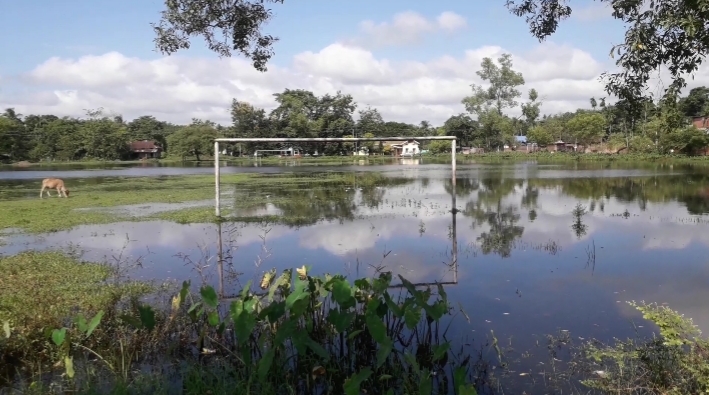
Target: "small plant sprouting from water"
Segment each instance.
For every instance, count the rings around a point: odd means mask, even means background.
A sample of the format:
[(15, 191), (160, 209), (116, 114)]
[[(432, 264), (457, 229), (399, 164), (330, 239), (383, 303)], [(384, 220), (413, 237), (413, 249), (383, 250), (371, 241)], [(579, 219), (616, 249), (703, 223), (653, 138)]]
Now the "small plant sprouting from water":
[(572, 212), (572, 215), (574, 219), (572, 226), (572, 228), (575, 234), (579, 239), (586, 234), (588, 226), (584, 224), (582, 218), (587, 212), (586, 207), (580, 203), (577, 203), (575, 207)]
[(586, 264), (586, 268), (591, 268), (592, 274), (595, 272), (596, 258), (596, 251), (595, 240), (592, 240), (592, 244), (586, 247), (587, 260)]

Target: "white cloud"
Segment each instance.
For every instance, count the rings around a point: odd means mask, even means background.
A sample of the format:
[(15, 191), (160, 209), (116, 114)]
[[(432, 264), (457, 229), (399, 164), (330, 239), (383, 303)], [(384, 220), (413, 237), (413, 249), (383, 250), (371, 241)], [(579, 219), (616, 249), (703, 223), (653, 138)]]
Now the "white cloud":
[[(249, 61), (239, 57), (225, 59), (176, 56), (147, 60), (113, 52), (70, 58), (52, 57), (26, 73), (19, 82), (24, 83), (24, 90), (0, 91), (0, 107), (15, 107), (21, 114), (42, 113), (76, 116), (84, 115), (84, 109), (103, 107), (106, 111), (122, 114), (127, 120), (147, 113), (168, 121), (183, 123), (194, 117), (210, 119), (225, 124), (230, 123), (228, 107), (233, 97), (269, 110), (275, 107), (273, 94), (286, 88), (310, 90), (319, 95), (341, 91), (352, 95), (360, 106), (376, 106), (387, 120), (417, 123), (424, 119), (438, 125), (450, 116), (465, 111), (459, 101), (471, 92), (469, 84), (482, 82), (475, 73), (484, 57), (498, 57), (508, 50), (498, 46), (488, 45), (422, 60), (394, 60), (379, 56), (362, 46), (339, 42), (320, 49), (296, 54), (288, 65), (271, 64), (267, 73), (256, 72)], [(521, 90), (536, 88), (544, 100), (542, 113), (554, 113), (588, 106), (588, 98), (606, 96), (598, 76), (609, 67), (606, 62), (572, 46), (546, 42), (524, 52), (513, 52), (514, 68), (523, 73), (527, 83)], [(464, 27), (465, 19), (447, 11), (430, 20), (412, 11), (396, 15), (390, 23), (364, 22), (363, 31), (380, 40), (414, 42), (427, 34), (443, 30), (450, 31)], [(703, 68), (690, 83), (694, 86), (709, 83), (709, 71)]]
[(467, 22), (465, 18), (459, 15), (452, 12), (447, 11), (440, 14), (437, 18), (438, 25), (441, 29), (449, 31), (455, 31), (467, 27)]
[(392, 46), (412, 45), (421, 43), (426, 37), (439, 31), (454, 32), (467, 26), (466, 19), (460, 15), (449, 11), (443, 12), (434, 20), (430, 20), (418, 13), (411, 11), (406, 11), (394, 15), (392, 22), (377, 22), (370, 20), (366, 20), (360, 23), (361, 37), (353, 39), (350, 43), (369, 48)]
[[(208, 118), (229, 124), (228, 107), (234, 97), (268, 109), (275, 107), (272, 94), (287, 88), (309, 89), (318, 94), (333, 93), (338, 90), (353, 95), (358, 104), (378, 107), (386, 119), (416, 123), (426, 119), (436, 124), (442, 123), (448, 116), (464, 111), (459, 101), (470, 92), (470, 83), (482, 83), (475, 73), (483, 57), (497, 57), (505, 51), (502, 47), (488, 46), (466, 51), (462, 56), (448, 55), (424, 61), (394, 61), (377, 57), (366, 49), (336, 42), (318, 51), (297, 54), (289, 67), (270, 66), (269, 73), (258, 73), (245, 59), (192, 58), (177, 56), (148, 60), (130, 57), (114, 52), (71, 59), (51, 58), (27, 73), (24, 78), (31, 86), (20, 96), (0, 96), (0, 103), (5, 107), (14, 107), (22, 113), (51, 113), (59, 115), (84, 115), (83, 109), (103, 107), (107, 110), (123, 114), (127, 120), (147, 113), (172, 122), (187, 122), (193, 117)], [(602, 86), (596, 77), (604, 67), (587, 53), (571, 47), (546, 43), (528, 53), (513, 54), (515, 68), (523, 73), (528, 82), (524, 89), (535, 87), (546, 100), (543, 108), (545, 112), (567, 111), (586, 105), (588, 97), (602, 94)]]

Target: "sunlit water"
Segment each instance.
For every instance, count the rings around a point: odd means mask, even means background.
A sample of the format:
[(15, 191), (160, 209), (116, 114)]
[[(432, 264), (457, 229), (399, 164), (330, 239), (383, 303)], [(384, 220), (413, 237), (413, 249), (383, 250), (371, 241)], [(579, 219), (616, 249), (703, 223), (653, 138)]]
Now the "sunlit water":
[[(252, 211), (252, 215), (276, 214), (306, 218), (300, 226), (234, 223), (221, 225), (222, 251), (227, 262), (220, 280), (217, 262), (219, 226), (208, 224), (181, 225), (167, 222), (127, 222), (96, 226), (82, 226), (66, 231), (36, 236), (8, 235), (0, 246), (2, 253), (13, 254), (26, 249), (71, 248), (83, 252), (84, 259), (142, 264), (130, 274), (136, 278), (200, 282), (200, 277), (231, 295), (251, 278), (257, 283), (263, 271), (311, 265), (314, 273), (344, 273), (351, 277), (372, 275), (377, 268), (400, 274), (416, 284), (443, 282), (454, 307), (462, 307), (471, 320), (458, 316), (450, 336), (483, 341), (493, 332), (503, 345), (511, 344), (518, 354), (528, 350), (544, 354), (544, 335), (567, 329), (573, 338), (595, 338), (606, 341), (652, 330), (626, 302), (631, 300), (664, 303), (693, 319), (703, 330), (709, 329), (709, 261), (709, 227), (705, 215), (709, 210), (709, 173), (688, 167), (607, 168), (595, 166), (571, 170), (563, 166), (527, 163), (510, 165), (462, 165), (458, 169), (454, 188), (447, 165), (398, 165), (330, 168), (326, 170), (357, 172), (350, 187), (290, 191), (275, 186), (267, 191), (240, 191), (263, 194), (263, 204)], [(381, 187), (363, 188), (357, 184), (371, 172), (384, 173), (391, 181)], [(15, 173), (31, 174), (25, 171), (0, 173), (10, 183), (36, 183), (41, 171), (21, 182)], [(78, 177), (107, 177), (104, 171), (84, 171)], [(533, 369), (541, 359), (524, 360), (520, 369)], [(153, 169), (125, 169), (132, 175), (152, 174)], [(194, 173), (194, 169), (171, 169), (175, 173)], [(290, 168), (268, 167), (268, 171), (294, 171)], [(322, 171), (326, 169), (301, 167), (299, 171)], [(245, 168), (233, 167), (224, 170), (238, 172)], [(454, 203), (460, 213), (450, 213)], [(575, 208), (586, 213), (573, 215)]]

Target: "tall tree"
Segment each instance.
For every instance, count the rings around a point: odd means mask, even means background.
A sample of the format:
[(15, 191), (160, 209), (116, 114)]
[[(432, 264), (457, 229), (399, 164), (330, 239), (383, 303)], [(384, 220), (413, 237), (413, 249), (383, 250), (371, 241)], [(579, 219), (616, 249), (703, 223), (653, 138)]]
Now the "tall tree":
[(485, 142), (488, 148), (498, 147), (506, 142), (512, 143), (514, 132), (514, 126), (511, 120), (503, 114), (503, 109), (514, 107), (518, 105), (516, 100), (522, 93), (516, 88), (524, 84), (524, 79), (521, 73), (512, 70), (512, 59), (510, 54), (503, 54), (498, 60), (499, 66), (490, 58), (484, 58), (481, 64), (481, 69), (476, 72), (481, 78), (489, 84), (488, 89), (472, 84), (473, 95), (464, 98), (462, 102), (468, 112), (476, 116), (480, 125), (479, 132), (479, 139)]
[(532, 88), (528, 94), (528, 102), (521, 105), (522, 115), (524, 116), (526, 123), (528, 127), (533, 127), (540, 115), (541, 110), (540, 109), (542, 102), (537, 99), (539, 99), (538, 94), (536, 90)]
[(516, 100), (521, 94), (517, 87), (525, 84), (525, 82), (521, 73), (517, 72), (512, 69), (512, 58), (510, 54), (503, 54), (498, 59), (499, 66), (489, 57), (484, 58), (481, 64), (481, 70), (475, 72), (481, 79), (489, 84), (487, 89), (475, 84), (471, 85), (474, 94), (463, 99), (463, 103), (468, 111), (472, 113), (478, 114), (486, 110), (491, 107), (495, 108), (500, 115), (503, 114), (503, 109), (518, 106)]

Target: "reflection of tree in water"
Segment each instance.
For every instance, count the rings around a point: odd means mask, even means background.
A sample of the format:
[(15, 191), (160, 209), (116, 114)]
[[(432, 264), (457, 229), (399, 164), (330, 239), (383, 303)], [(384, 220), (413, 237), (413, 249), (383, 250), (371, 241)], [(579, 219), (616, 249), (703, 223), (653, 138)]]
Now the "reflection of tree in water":
[(535, 188), (529, 185), (527, 185), (521, 200), (521, 207), (531, 210), (538, 208), (538, 202), (539, 192), (538, 188)]
[(276, 182), (267, 186), (259, 186), (259, 196), (268, 195), (268, 200), (260, 198), (258, 202), (249, 208), (265, 208), (268, 202), (281, 211), (278, 219), (286, 224), (302, 226), (314, 224), (321, 220), (337, 220), (341, 222), (355, 220), (357, 205), (356, 199), (358, 191), (363, 205), (373, 208), (381, 205), (388, 187), (404, 185), (413, 182), (413, 179), (387, 177), (377, 173), (363, 173), (328, 179), (322, 175), (316, 176), (296, 176), (303, 178), (297, 182), (287, 182), (280, 185)]
[(498, 204), (500, 201), (514, 192), (516, 187), (520, 187), (524, 186), (524, 180), (519, 179), (517, 180), (508, 178), (504, 178), (500, 177), (488, 177), (481, 179), (481, 185), (485, 188), (478, 193), (478, 199), (485, 203), (494, 204)]
[[(456, 178), (455, 195), (458, 197), (466, 198), (467, 197), (480, 188), (479, 180), (470, 178)], [(451, 178), (444, 181), (444, 187), (445, 191), (449, 194), (453, 194), (453, 187)]]
[(524, 227), (516, 225), (521, 220), (517, 208), (511, 205), (503, 208), (499, 200), (497, 205), (484, 207), (478, 202), (468, 202), (465, 209), (464, 215), (473, 218), (473, 229), (486, 223), (490, 229), (486, 232), (481, 233), (477, 240), (480, 244), (481, 251), (485, 254), (495, 253), (505, 258), (510, 256), (515, 240), (521, 237), (524, 231)]
[(586, 213), (586, 207), (581, 204), (582, 203), (577, 203), (572, 213), (574, 220), (572, 227), (577, 238), (579, 239), (587, 233), (588, 225), (584, 224), (582, 218)]
[(641, 210), (646, 210), (649, 203), (663, 203), (671, 201), (677, 201), (685, 204), (690, 214), (709, 214), (709, 193), (704, 192), (709, 185), (709, 175), (704, 169), (700, 174), (694, 170), (695, 174), (687, 174), (668, 176), (606, 178), (542, 179), (529, 179), (529, 185), (539, 188), (555, 189), (560, 188), (562, 193), (579, 199), (589, 199), (595, 207), (596, 203), (600, 211), (604, 211), (604, 202), (613, 197), (622, 203), (630, 203), (635, 202)]
[(530, 222), (533, 222), (537, 217), (537, 213), (535, 209), (532, 209), (528, 211), (528, 218)]

